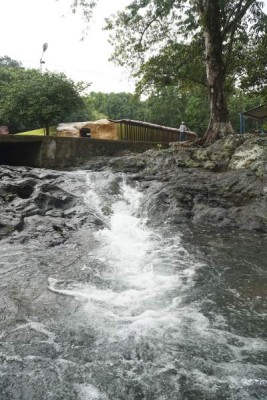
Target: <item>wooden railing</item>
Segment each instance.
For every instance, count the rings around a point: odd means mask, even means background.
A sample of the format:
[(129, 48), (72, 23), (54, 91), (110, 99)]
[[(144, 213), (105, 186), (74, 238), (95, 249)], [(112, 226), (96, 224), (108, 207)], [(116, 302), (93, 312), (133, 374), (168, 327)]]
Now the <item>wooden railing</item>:
[[(126, 119), (120, 120), (109, 120), (117, 124), (118, 138), (120, 140), (152, 142), (161, 143), (165, 143), (174, 142), (179, 140), (180, 133), (179, 129), (164, 126), (160, 125)], [(186, 134), (186, 140), (196, 140), (197, 135), (189, 130)]]

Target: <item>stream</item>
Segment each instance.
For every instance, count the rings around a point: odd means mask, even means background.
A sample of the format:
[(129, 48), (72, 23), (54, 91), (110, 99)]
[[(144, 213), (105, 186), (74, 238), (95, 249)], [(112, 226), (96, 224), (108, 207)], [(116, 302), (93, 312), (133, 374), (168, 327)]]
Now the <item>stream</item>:
[[(0, 343), (0, 400), (6, 400), (204, 400), (267, 400), (266, 291), (267, 235), (253, 233), (212, 231), (189, 226), (181, 228), (166, 222), (159, 226), (148, 218), (147, 201), (149, 190), (145, 191), (138, 183), (128, 179), (126, 174), (101, 171), (76, 170), (57, 173), (46, 171), (46, 179), (69, 196), (79, 199), (79, 206), (65, 207), (63, 219), (59, 206), (51, 207), (37, 217), (34, 210), (24, 221), (24, 230), (0, 240), (0, 302), (1, 320)], [(53, 230), (48, 232), (44, 218), (53, 218)], [(36, 169), (35, 177), (45, 173)], [(69, 237), (64, 237), (64, 229), (68, 229)], [(40, 198), (35, 186), (35, 199)]]

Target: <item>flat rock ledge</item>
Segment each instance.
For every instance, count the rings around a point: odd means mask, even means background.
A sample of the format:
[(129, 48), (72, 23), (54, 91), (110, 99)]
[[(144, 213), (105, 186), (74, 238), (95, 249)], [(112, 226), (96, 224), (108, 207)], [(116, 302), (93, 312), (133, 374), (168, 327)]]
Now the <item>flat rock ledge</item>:
[[(263, 234), (267, 234), (267, 137), (258, 137), (251, 135), (233, 135), (220, 140), (208, 147), (203, 148), (188, 144), (184, 146), (179, 143), (171, 143), (168, 149), (157, 148), (140, 154), (126, 152), (115, 157), (98, 157), (74, 169), (104, 170), (109, 169), (127, 174), (129, 184), (138, 185), (144, 194), (143, 211), (150, 224), (161, 226), (163, 224), (190, 226), (207, 229), (248, 231)], [(77, 230), (86, 227), (90, 230), (101, 229), (104, 223), (92, 210), (86, 209), (81, 198), (63, 189), (61, 171), (41, 170), (25, 167), (14, 167), (0, 166), (0, 239), (11, 238), (23, 242), (39, 242), (41, 237), (42, 244), (47, 247), (52, 247), (65, 242)]]
[[(232, 135), (219, 140), (208, 147), (204, 148), (193, 146), (183, 146), (179, 143), (171, 143), (169, 148), (165, 150), (150, 150), (142, 154), (115, 158), (109, 160), (108, 164), (113, 170), (126, 172), (131, 174), (131, 179), (139, 181), (141, 186), (147, 193), (146, 197), (148, 217), (156, 224), (168, 223), (175, 224), (183, 224), (206, 225), (211, 228), (246, 230), (267, 233), (267, 137), (257, 137), (253, 135), (245, 135)], [(101, 169), (101, 161), (96, 168)]]

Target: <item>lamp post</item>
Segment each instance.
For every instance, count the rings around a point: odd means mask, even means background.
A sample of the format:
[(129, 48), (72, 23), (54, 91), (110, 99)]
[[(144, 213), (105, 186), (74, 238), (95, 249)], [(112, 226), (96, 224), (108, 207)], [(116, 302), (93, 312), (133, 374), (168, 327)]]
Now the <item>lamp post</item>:
[(42, 71), (42, 65), (45, 64), (45, 61), (43, 61), (44, 52), (47, 50), (48, 46), (47, 42), (46, 44), (45, 42), (43, 45), (43, 51), (42, 55), (40, 59), (40, 71)]

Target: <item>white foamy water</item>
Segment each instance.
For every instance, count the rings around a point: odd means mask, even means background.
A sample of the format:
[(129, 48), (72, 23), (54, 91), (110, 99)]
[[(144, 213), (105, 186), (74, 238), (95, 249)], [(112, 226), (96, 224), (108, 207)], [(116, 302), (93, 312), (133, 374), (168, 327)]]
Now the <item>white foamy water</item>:
[[(215, 231), (189, 224), (185, 232), (179, 232), (180, 226), (167, 221), (160, 227), (153, 227), (154, 220), (149, 221), (147, 216), (156, 212), (161, 189), (168, 191), (173, 182), (134, 182), (131, 177), (109, 171), (92, 172), (78, 171), (42, 171), (22, 169), (23, 177), (38, 177), (33, 196), (16, 212), (26, 214), (22, 232), (15, 231), (2, 238), (0, 250), (0, 360), (0, 397), (4, 399), (125, 400), (267, 400), (267, 346), (264, 340), (266, 331), (266, 310), (264, 300), (264, 278), (266, 270), (266, 239), (262, 235)], [(32, 210), (37, 199), (42, 214), (27, 216), (29, 202)], [(51, 208), (42, 206), (44, 191), (51, 200)], [(64, 198), (62, 211), (58, 201)], [(13, 205), (20, 204), (15, 197)], [(147, 210), (150, 204), (153, 210)]]
[[(216, 316), (213, 327), (208, 319), (201, 311), (201, 298), (189, 303), (186, 298), (194, 288), (194, 277), (203, 266), (183, 247), (180, 233), (170, 234), (164, 227), (156, 230), (149, 227), (141, 209), (144, 200), (141, 192), (127, 184), (123, 176), (116, 177), (109, 172), (99, 173), (84, 173), (88, 189), (84, 197), (85, 204), (96, 212), (105, 223), (105, 228), (98, 230), (95, 234), (94, 248), (87, 252), (91, 263), (100, 263), (106, 267), (99, 273), (100, 283), (76, 281), (66, 282), (60, 281), (53, 277), (49, 278), (49, 289), (54, 292), (73, 297), (81, 304), (80, 312), (81, 318), (87, 320), (98, 336), (94, 342), (92, 370), (101, 370), (101, 374), (109, 374), (110, 367), (120, 360), (115, 369), (114, 376), (122, 374), (123, 362), (148, 365), (147, 375), (142, 371), (142, 386), (147, 378), (156, 380), (172, 371), (190, 377), (199, 392), (209, 399), (215, 399), (221, 385), (227, 384), (230, 390), (244, 390), (243, 399), (249, 399), (245, 394), (248, 386), (256, 382), (254, 378), (247, 379), (247, 375), (251, 374), (251, 367), (240, 368), (243, 358), (243, 351), (254, 351), (255, 340), (242, 338), (223, 330), (225, 323), (223, 315)], [(99, 390), (94, 384), (104, 378), (99, 377), (88, 384), (79, 387), (80, 399), (106, 399), (109, 394)], [(160, 399), (175, 399), (175, 393), (183, 390), (179, 382), (169, 383), (170, 394)], [(264, 349), (264, 342), (260, 340), (256, 342), (259, 349)], [(204, 373), (201, 369), (206, 362), (208, 370), (213, 373)], [(124, 399), (137, 399), (134, 394), (129, 394)], [(231, 345), (230, 341), (238, 343), (242, 341), (242, 345)], [(139, 379), (137, 372), (132, 372), (135, 379)], [(168, 377), (172, 382), (171, 373)], [(252, 366), (256, 371), (258, 367)]]
[[(49, 282), (50, 290), (88, 301), (85, 309), (102, 309), (102, 313), (111, 316), (115, 319), (131, 322), (133, 326), (138, 325), (138, 321), (144, 325), (166, 322), (168, 313), (173, 320), (173, 304), (179, 303), (179, 287), (183, 292), (185, 285), (189, 286), (195, 270), (200, 266), (192, 260), (186, 250), (182, 247), (180, 238), (178, 234), (166, 240), (160, 232), (156, 232), (147, 227), (145, 218), (140, 218), (140, 206), (143, 200), (142, 193), (128, 185), (123, 179), (119, 183), (120, 187), (118, 192), (114, 195), (108, 195), (105, 190), (114, 178), (110, 173), (103, 179), (96, 177), (96, 173), (89, 173), (86, 178), (88, 189), (84, 197), (85, 201), (90, 207), (94, 206), (97, 211), (107, 223), (108, 227), (98, 231), (95, 235), (98, 246), (89, 256), (99, 260), (106, 265), (106, 272), (104, 277), (107, 281), (118, 282), (121, 289), (110, 287), (97, 287), (90, 284), (74, 283), (63, 289), (58, 287), (56, 279), (51, 278)], [(109, 215), (105, 215), (104, 211), (107, 206), (109, 207)], [(176, 295), (170, 294), (175, 289)]]
[(104, 394), (102, 393), (96, 388), (92, 385), (88, 384), (89, 385), (77, 385), (78, 392), (81, 400), (108, 400), (108, 397)]

